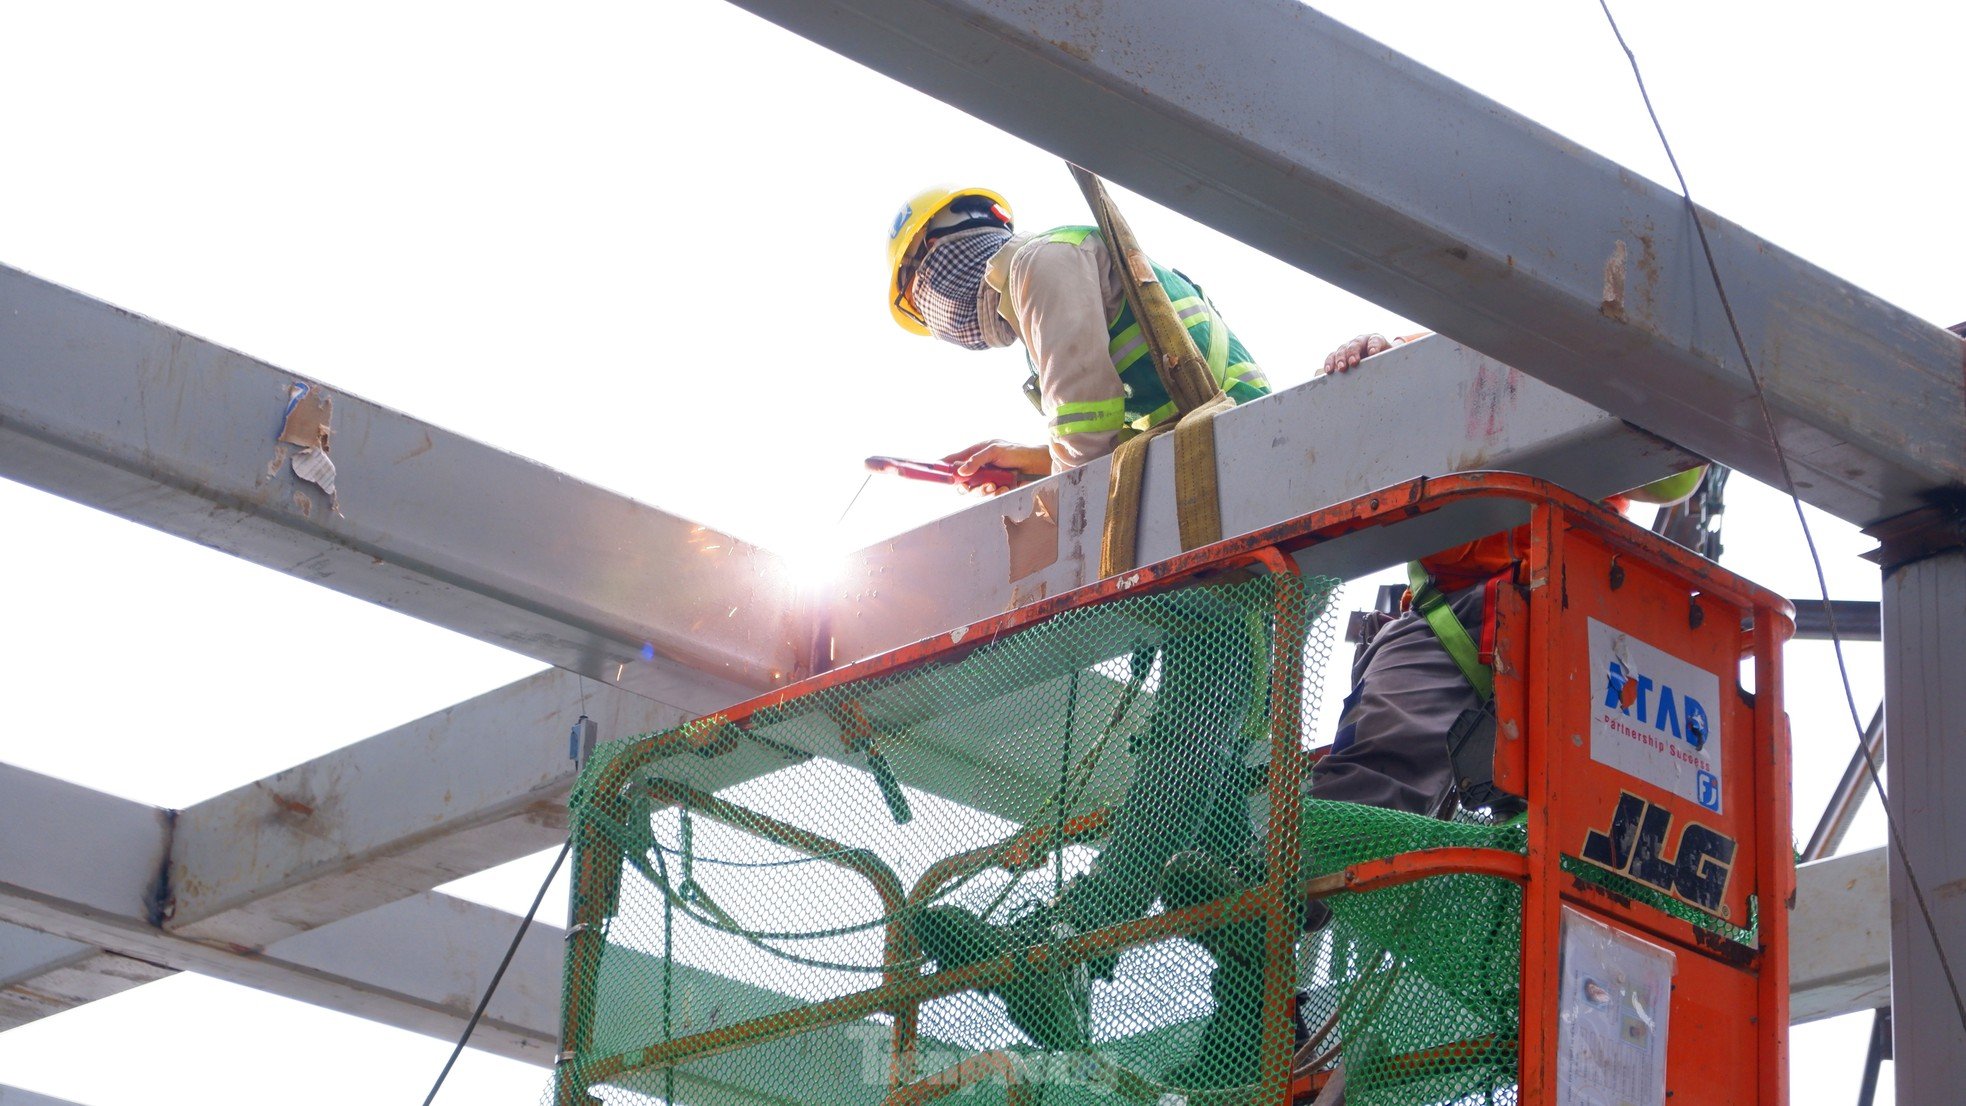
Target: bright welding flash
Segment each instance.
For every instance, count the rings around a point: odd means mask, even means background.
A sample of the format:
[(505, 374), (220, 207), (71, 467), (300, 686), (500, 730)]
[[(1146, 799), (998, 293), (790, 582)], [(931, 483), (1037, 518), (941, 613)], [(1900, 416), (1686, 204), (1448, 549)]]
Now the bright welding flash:
[(815, 594), (825, 591), (840, 580), (846, 556), (841, 552), (822, 543), (815, 543), (786, 551), (782, 555), (781, 569), (790, 583), (803, 594)]

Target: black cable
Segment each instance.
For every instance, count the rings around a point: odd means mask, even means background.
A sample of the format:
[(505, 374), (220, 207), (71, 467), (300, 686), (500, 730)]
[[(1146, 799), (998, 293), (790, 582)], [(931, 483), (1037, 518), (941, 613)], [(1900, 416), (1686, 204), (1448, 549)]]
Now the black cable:
[(424, 1101), (424, 1106), (431, 1106), (445, 1080), (479, 1022), (504, 974), (515, 955), (547, 892), (571, 848), (571, 836), (556, 857), (547, 875), (512, 940), (463, 1032)]
[[(1865, 748), (1863, 725), (1855, 699), (1821, 559), (1800, 500), (1786, 453), (1779, 438), (1762, 384), (1729, 301), (1709, 240), (1685, 179), (1651, 101), (1633, 51), (1625, 41), (1606, 0), (1598, 0), (1620, 47), (1627, 57), (1647, 111), (1681, 189), (1682, 196), (1702, 248), (1718, 298), (1749, 377), (1755, 399), (1774, 451), (1785, 490), (1791, 501), (1800, 524), (1827, 615), (1830, 637), (1845, 698), (1860, 748)], [(1863, 763), (1884, 811), (1887, 828), (1948, 986), (1962, 1029), (1966, 1029), (1966, 1005), (1919, 880), (1915, 876), (1898, 821), (1893, 813), (1875, 766), (1866, 755)]]

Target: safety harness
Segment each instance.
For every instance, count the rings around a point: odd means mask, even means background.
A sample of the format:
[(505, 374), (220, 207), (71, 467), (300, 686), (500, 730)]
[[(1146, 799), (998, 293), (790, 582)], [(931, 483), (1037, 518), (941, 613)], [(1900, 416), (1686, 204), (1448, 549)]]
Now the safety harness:
[(1497, 727), (1494, 698), (1494, 677), (1492, 665), (1482, 663), (1479, 645), (1449, 605), (1447, 597), (1419, 561), (1407, 565), (1412, 609), (1421, 615), (1477, 695), (1477, 705), (1462, 712), (1449, 729), (1445, 742), (1452, 769), (1450, 781), (1436, 801), (1435, 815), (1450, 818), (1457, 798), (1462, 809), (1485, 809), (1498, 818), (1510, 818), (1527, 808), (1523, 798), (1499, 787), (1494, 777), (1494, 764)]
[(1171, 428), (1175, 439), (1175, 488), (1179, 538), (1183, 551), (1216, 542), (1222, 538), (1213, 416), (1235, 405), (1217, 380), (1126, 221), (1118, 213), (1099, 178), (1074, 164), (1071, 169), (1090, 205), (1127, 301), (1151, 350), (1152, 363), (1176, 410), (1176, 415), (1121, 443), (1113, 452), (1101, 549), (1101, 578), (1109, 577), (1134, 567), (1137, 556), (1139, 510), (1148, 441)]
[(1407, 565), (1412, 608), (1424, 618), (1449, 655), (1485, 704), (1493, 698), (1493, 671), (1490, 665), (1482, 663), (1477, 643), (1453, 611), (1433, 578), (1418, 560)]

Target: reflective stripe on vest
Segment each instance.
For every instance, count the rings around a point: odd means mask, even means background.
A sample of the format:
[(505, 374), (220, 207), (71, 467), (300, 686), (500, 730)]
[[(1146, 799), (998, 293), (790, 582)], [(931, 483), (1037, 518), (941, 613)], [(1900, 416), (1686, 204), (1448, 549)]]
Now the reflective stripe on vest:
[[(1063, 405), (1050, 416), (1053, 437), (1076, 433), (1113, 431), (1128, 425), (1144, 430), (1173, 416), (1177, 411), (1151, 363), (1149, 347), (1129, 305), (1123, 304), (1109, 324), (1109, 355), (1125, 389), (1124, 399)], [(1207, 361), (1211, 374), (1232, 400), (1239, 404), (1269, 393), (1269, 382), (1228, 326), (1216, 324), (1215, 310), (1201, 289), (1182, 274), (1155, 264), (1153, 270)], [(1062, 227), (1038, 236), (1038, 240), (1078, 245), (1097, 232), (1092, 226)]]
[(1124, 398), (1115, 397), (1109, 400), (1061, 403), (1049, 423), (1053, 438), (1075, 433), (1107, 432), (1121, 429), (1125, 425)]

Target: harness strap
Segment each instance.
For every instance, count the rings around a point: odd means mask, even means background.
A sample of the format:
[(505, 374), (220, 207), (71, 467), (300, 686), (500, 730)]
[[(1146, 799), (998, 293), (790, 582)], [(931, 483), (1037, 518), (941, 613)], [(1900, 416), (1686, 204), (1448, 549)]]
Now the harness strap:
[[(1210, 367), (1209, 357), (1227, 364), (1227, 331), (1217, 318), (1208, 358), (1204, 357), (1098, 177), (1073, 164), (1071, 170), (1091, 206), (1125, 296), (1148, 343), (1154, 368), (1180, 416), (1151, 429), (1176, 428), (1176, 499), (1180, 539), (1184, 551), (1221, 539), (1218, 481), (1212, 419), (1219, 410), (1232, 405)], [(1150, 430), (1124, 443), (1113, 453), (1106, 517), (1101, 546), (1101, 577), (1110, 577), (1135, 566), (1140, 498)]]
[(1481, 663), (1478, 645), (1449, 605), (1445, 596), (1419, 561), (1408, 563), (1408, 579), (1412, 594), (1412, 605), (1425, 619), (1447, 652), (1483, 702), (1493, 698), (1493, 674), (1491, 666)]
[(1146, 448), (1151, 439), (1176, 426), (1175, 422), (1164, 422), (1119, 443), (1111, 455), (1105, 521), (1101, 532), (1100, 576), (1105, 579), (1133, 567), (1136, 554), (1140, 502), (1147, 457)]
[(1225, 392), (1217, 391), (1214, 396), (1189, 412), (1174, 425), (1175, 481), (1178, 529), (1182, 550), (1190, 550), (1219, 541), (1222, 537), (1219, 503), (1219, 481), (1213, 418), (1236, 404)]

